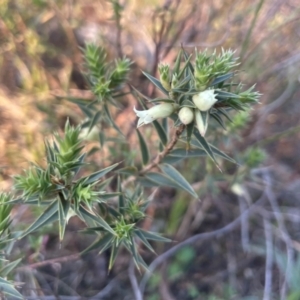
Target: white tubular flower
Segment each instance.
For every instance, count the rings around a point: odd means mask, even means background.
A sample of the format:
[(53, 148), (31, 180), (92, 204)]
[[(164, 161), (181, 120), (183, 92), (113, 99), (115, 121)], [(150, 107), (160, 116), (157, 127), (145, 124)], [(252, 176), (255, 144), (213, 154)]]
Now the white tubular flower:
[(134, 111), (139, 118), (137, 126), (137, 128), (150, 123), (159, 118), (164, 118), (170, 116), (174, 111), (176, 107), (172, 104), (166, 103), (161, 103), (163, 104), (156, 105), (147, 110), (139, 111), (134, 108)]
[(210, 109), (217, 101), (217, 100), (215, 97), (214, 90), (206, 90), (202, 92), (201, 92), (198, 94), (197, 94), (192, 97), (194, 103), (197, 107), (198, 109), (202, 111), (206, 111)]
[(188, 107), (182, 107), (179, 112), (178, 115), (181, 122), (186, 125), (190, 124), (194, 119), (194, 113), (192, 109)]
[(208, 112), (202, 112), (198, 110), (196, 110), (195, 113), (196, 124), (199, 131), (202, 136), (204, 137), (205, 134), (208, 126), (209, 114)]

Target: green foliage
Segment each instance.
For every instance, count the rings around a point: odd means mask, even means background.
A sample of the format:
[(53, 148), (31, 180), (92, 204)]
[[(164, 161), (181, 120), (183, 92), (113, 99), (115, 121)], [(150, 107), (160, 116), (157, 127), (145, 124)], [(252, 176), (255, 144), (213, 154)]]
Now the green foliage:
[[(112, 248), (109, 264), (109, 269), (112, 269), (118, 251), (123, 245), (131, 254), (138, 269), (141, 264), (146, 270), (147, 266), (138, 252), (138, 245), (136, 241), (137, 239), (151, 251), (154, 252), (154, 250), (149, 242), (149, 240), (164, 242), (168, 242), (169, 240), (155, 233), (143, 230), (138, 227), (138, 222), (145, 218), (145, 211), (149, 203), (150, 202), (144, 200), (143, 191), (139, 186), (132, 194), (123, 193), (119, 195), (119, 201), (117, 209), (109, 208), (112, 218), (110, 225), (114, 232), (111, 232), (102, 227), (87, 228), (86, 232), (93, 232), (98, 233), (100, 237), (82, 253), (85, 253), (93, 249), (100, 248), (100, 254), (108, 248)], [(119, 189), (121, 192), (121, 188), (119, 184)]]
[(87, 70), (86, 77), (90, 86), (92, 91), (100, 102), (107, 101), (113, 102), (113, 97), (116, 97), (115, 92), (119, 90), (122, 85), (124, 84), (127, 79), (130, 68), (130, 65), (133, 63), (127, 58), (118, 59), (113, 63), (107, 63), (106, 59), (107, 55), (105, 49), (97, 46), (94, 44), (87, 44), (84, 50), (85, 66)]
[[(59, 239), (63, 240), (69, 219), (75, 216), (83, 221), (85, 225), (83, 232), (95, 235), (95, 241), (84, 250), (82, 254), (97, 248), (100, 253), (110, 248), (109, 270), (111, 270), (121, 248), (127, 249), (138, 269), (147, 267), (140, 253), (141, 244), (150, 251), (154, 252), (153, 242), (169, 242), (170, 240), (142, 227), (143, 221), (147, 216), (147, 208), (150, 203), (146, 188), (165, 186), (182, 190), (184, 194), (200, 198), (185, 174), (181, 173), (175, 165), (187, 158), (201, 158), (207, 155), (220, 170), (218, 158), (222, 158), (232, 163), (237, 163), (225, 153), (211, 144), (204, 136), (212, 118), (221, 127), (225, 127), (223, 118), (232, 122), (229, 112), (233, 110), (243, 110), (255, 103), (260, 95), (251, 88), (242, 92), (242, 85), (230, 83), (235, 74), (232, 70), (237, 64), (232, 51), (223, 51), (217, 56), (216, 51), (211, 54), (196, 52), (195, 62), (183, 49), (179, 52), (172, 70), (168, 65), (159, 64), (160, 81), (144, 71), (144, 75), (166, 96), (162, 98), (151, 99), (134, 90), (143, 109), (147, 107), (142, 99), (161, 105), (145, 111), (136, 111), (141, 119), (139, 125), (152, 122), (159, 139), (158, 144), (150, 145), (141, 131), (137, 130), (137, 135), (141, 156), (141, 163), (136, 163), (136, 153), (124, 139), (122, 132), (115, 122), (112, 106), (120, 107), (117, 99), (123, 95), (121, 90), (128, 78), (131, 61), (125, 57), (108, 63), (105, 49), (89, 43), (83, 51), (85, 61), (86, 79), (95, 97), (92, 101), (70, 97), (66, 99), (77, 104), (86, 117), (85, 121), (79, 126), (71, 126), (67, 120), (63, 136), (55, 132), (53, 140), (45, 140), (45, 166), (32, 165), (20, 175), (14, 176), (14, 188), (17, 193), (16, 197), (6, 194), (0, 194), (0, 200), (3, 204), (0, 208), (0, 230), (5, 231), (10, 223), (10, 212), (12, 204), (40, 205), (41, 213), (37, 219), (17, 237), (20, 239), (54, 222), (58, 223)], [(88, 174), (85, 161), (87, 154), (83, 152), (83, 128), (89, 133), (95, 128), (102, 148), (108, 141), (112, 157), (121, 153), (124, 159), (116, 180), (112, 176), (107, 179), (107, 175), (118, 167), (120, 163), (103, 166), (93, 173)], [(189, 248), (184, 248), (169, 269), (169, 276), (173, 281), (181, 274), (182, 270), (192, 262), (196, 254)], [(246, 154), (244, 160), (248, 168), (262, 162), (264, 156), (256, 149)], [(171, 137), (168, 123), (165, 118), (161, 124), (155, 119), (168, 114), (174, 122), (175, 135)], [(0, 271), (5, 276), (17, 265), (19, 260), (5, 265)], [(2, 292), (15, 293), (10, 283), (3, 281)], [(109, 126), (117, 130), (117, 137), (106, 136), (106, 130)], [(191, 285), (188, 290), (191, 297), (197, 297), (199, 293), (196, 287)], [(120, 8), (115, 2), (115, 17), (119, 18)], [(242, 126), (245, 118), (237, 119), (237, 127)], [(151, 160), (153, 147), (158, 152), (155, 158)], [(178, 207), (188, 207), (181, 205), (177, 203)], [(182, 114), (178, 112), (184, 107)]]
[(23, 299), (22, 295), (14, 288), (14, 283), (5, 279), (14, 268), (20, 263), (21, 259), (16, 260), (12, 262), (8, 262), (2, 254), (6, 254), (6, 249), (10, 248), (11, 240), (11, 236), (9, 230), (9, 226), (11, 222), (10, 214), (12, 207), (12, 203), (11, 205), (12, 195), (2, 192), (0, 194), (0, 249), (1, 253), (0, 262), (0, 295), (7, 296), (11, 296), (17, 299)]
[[(195, 140), (199, 148), (199, 145), (219, 168), (218, 164), (215, 158), (214, 151), (204, 136), (208, 128), (210, 119), (214, 119), (220, 127), (225, 128), (224, 118), (231, 122), (230, 110), (246, 110), (252, 104), (257, 103), (260, 94), (254, 90), (254, 86), (245, 91), (242, 90), (242, 83), (237, 84), (231, 82), (236, 72), (232, 72), (232, 69), (238, 65), (237, 60), (234, 56), (234, 52), (230, 50), (227, 51), (223, 50), (218, 55), (215, 50), (211, 55), (208, 51), (200, 52), (195, 51), (195, 63), (191, 61), (192, 55), (188, 55), (183, 48), (178, 54), (172, 72), (168, 65), (160, 64), (158, 68), (160, 73), (160, 81), (147, 73), (143, 72), (146, 77), (161, 91), (168, 97), (151, 99), (139, 93), (137, 93), (150, 102), (160, 103), (161, 102), (174, 104), (174, 111), (170, 116), (175, 122), (175, 126), (186, 126), (186, 141), (188, 150), (195, 150), (189, 147)], [(156, 116), (152, 108), (147, 114), (151, 114), (154, 120), (160, 117), (159, 112)], [(146, 116), (147, 111), (139, 112), (139, 117)], [(219, 153), (223, 152), (215, 148)], [(182, 108), (186, 108), (184, 113)], [(146, 122), (139, 122), (142, 124)]]
[(12, 207), (12, 205), (8, 204), (10, 201), (12, 197), (11, 195), (3, 192), (0, 192), (0, 238), (8, 228), (8, 227), (10, 223), (10, 215)]

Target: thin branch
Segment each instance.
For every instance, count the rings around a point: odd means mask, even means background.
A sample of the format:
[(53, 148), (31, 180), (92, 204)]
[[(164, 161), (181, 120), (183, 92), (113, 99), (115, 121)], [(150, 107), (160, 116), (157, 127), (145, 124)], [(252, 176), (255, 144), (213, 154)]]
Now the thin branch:
[[(164, 158), (170, 153), (178, 141), (185, 127), (185, 125), (181, 124), (176, 130), (170, 142), (165, 148), (162, 152), (158, 153), (154, 160), (137, 173), (139, 174), (137, 175), (143, 175), (145, 174), (155, 167), (160, 164), (163, 159)], [(131, 176), (126, 180), (123, 182), (122, 186), (123, 188), (131, 182), (135, 180), (137, 176), (136, 174), (135, 176)]]
[(34, 269), (51, 264), (58, 263), (69, 262), (67, 261), (75, 260), (80, 258), (80, 254), (78, 253), (74, 254), (72, 254), (72, 255), (55, 258), (39, 262), (24, 266), (17, 268), (16, 271), (22, 271), (30, 269)]
[(135, 297), (136, 300), (143, 300), (141, 292), (138, 285), (137, 278), (136, 279), (134, 264), (133, 259), (132, 259), (129, 265), (128, 272), (129, 277), (131, 284)]
[(287, 288), (288, 284), (291, 274), (293, 259), (294, 252), (293, 247), (293, 243), (291, 238), (286, 228), (284, 220), (282, 217), (279, 205), (278, 204), (276, 197), (272, 189), (272, 184), (270, 175), (267, 169), (263, 173), (263, 177), (266, 183), (266, 194), (269, 201), (271, 205), (273, 212), (275, 212), (275, 217), (278, 225), (283, 234), (282, 236), (285, 243), (286, 244), (287, 262), (284, 281), (281, 288), (281, 300), (287, 299), (286, 298)]
[(263, 300), (269, 300), (271, 299), (272, 285), (272, 275), (273, 255), (273, 248), (272, 229), (270, 223), (270, 222), (266, 216), (263, 221), (264, 221), (264, 230), (266, 242), (266, 261), (265, 276), (265, 280), (264, 293)]

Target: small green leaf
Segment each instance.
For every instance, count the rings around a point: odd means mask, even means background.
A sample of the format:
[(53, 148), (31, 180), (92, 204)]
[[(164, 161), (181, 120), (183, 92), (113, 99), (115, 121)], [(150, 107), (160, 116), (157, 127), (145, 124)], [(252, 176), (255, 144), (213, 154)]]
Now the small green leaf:
[(119, 211), (122, 215), (124, 213), (125, 203), (124, 197), (122, 192), (122, 188), (121, 179), (119, 175), (118, 178), (118, 192), (120, 193), (118, 201)]
[(216, 92), (216, 98), (220, 100), (221, 101), (229, 99), (238, 99), (240, 98), (239, 95), (234, 94), (229, 92), (219, 90), (215, 90)]
[(164, 88), (158, 79), (157, 79), (151, 75), (145, 72), (141, 72), (157, 87), (157, 88), (161, 90), (164, 94), (169, 95), (168, 91), (164, 89)]
[(141, 241), (151, 252), (155, 253), (155, 251), (151, 245), (144, 236), (142, 232), (141, 233), (140, 229), (136, 229), (135, 231), (134, 229), (134, 232)]
[(121, 174), (130, 175), (135, 175), (138, 171), (138, 169), (134, 166), (128, 166), (117, 170), (116, 172)]
[[(136, 93), (141, 97), (145, 99), (150, 102), (153, 101), (152, 99), (143, 94), (133, 86), (131, 86)], [(145, 110), (147, 108), (143, 105), (142, 105)]]
[(233, 122), (233, 121), (230, 117), (228, 113), (227, 113), (225, 109), (219, 108), (217, 108), (217, 111), (221, 114), (229, 120), (227, 121)]
[(165, 147), (168, 141), (167, 135), (164, 129), (161, 124), (157, 121), (156, 120), (152, 122), (153, 126), (154, 126), (159, 137), (161, 142)]
[(224, 123), (221, 117), (216, 113), (211, 113), (210, 116), (216, 120), (218, 124), (219, 123), (220, 124), (222, 128), (226, 130), (225, 124)]
[(201, 149), (192, 149), (188, 150), (178, 148), (173, 150), (168, 154), (172, 156), (185, 158), (188, 157), (194, 157), (205, 156), (207, 155), (205, 151)]
[(169, 156), (164, 157), (162, 161), (162, 163), (171, 164), (175, 164), (180, 161), (184, 159), (183, 157), (175, 156), (167, 155)]
[(194, 70), (194, 69), (191, 63), (190, 62), (192, 55), (191, 53), (188, 57), (188, 55), (185, 51), (183, 52), (185, 59), (185, 64), (181, 70), (179, 75), (178, 78), (182, 78), (181, 77), (184, 73), (187, 67), (188, 67), (188, 68), (190, 72), (185, 72), (188, 73), (187, 76), (188, 77), (189, 75), (193, 76)]
[(164, 237), (156, 233), (148, 231), (145, 231), (141, 229), (139, 230), (147, 240), (152, 240), (162, 242), (172, 242), (172, 240)]
[(191, 74), (187, 74), (189, 75), (185, 77), (182, 81), (178, 82), (174, 88), (175, 89), (179, 89), (185, 86), (186, 84), (186, 83), (190, 82), (191, 78), (192, 78)]
[(121, 163), (117, 163), (113, 165), (96, 172), (86, 177), (84, 177), (82, 178), (83, 186), (86, 186), (95, 183), (97, 181), (109, 172), (118, 166)]
[[(188, 55), (186, 51), (183, 48), (183, 53), (185, 61), (187, 62), (186, 65), (187, 65), (189, 70), (191, 74), (194, 74), (194, 68), (190, 61), (192, 56), (192, 54)], [(185, 65), (183, 69), (185, 72)]]
[[(1, 268), (0, 272), (1, 276), (6, 277), (11, 271), (15, 269), (17, 265), (21, 262), (22, 258), (20, 258), (16, 260), (7, 264), (3, 267)], [(1, 287), (0, 289), (1, 291)]]
[(180, 66), (181, 62), (182, 50), (180, 50), (176, 58), (176, 59), (173, 70), (173, 74), (179, 74)]
[(101, 226), (107, 231), (114, 235), (115, 235), (115, 233), (114, 231), (109, 225), (101, 216), (93, 214), (80, 205), (79, 208), (78, 212), (80, 213), (84, 221), (89, 221), (85, 218), (92, 220)]
[(188, 150), (190, 147), (190, 143), (194, 128), (194, 120), (193, 122), (187, 125), (186, 128), (186, 132), (187, 146)]
[(118, 246), (115, 244), (112, 245), (112, 246), (110, 258), (109, 262), (109, 266), (108, 269), (111, 270), (115, 261), (117, 254), (118, 251), (120, 246)]
[(110, 193), (105, 193), (101, 194), (98, 196), (101, 200), (105, 200), (113, 198), (120, 195), (120, 193), (118, 192), (114, 192)]
[(20, 239), (24, 237), (30, 233), (50, 223), (52, 223), (58, 219), (58, 206), (57, 199), (55, 199), (46, 209), (40, 216), (19, 238)]
[(152, 103), (157, 103), (155, 102), (161, 103), (159, 102), (170, 103), (175, 103), (175, 100), (167, 98), (156, 98), (152, 100), (149, 101)]
[(142, 158), (143, 163), (144, 165), (148, 164), (148, 163), (150, 159), (149, 151), (146, 143), (143, 137), (139, 131), (140, 130), (136, 129), (138, 136), (140, 147)]
[(93, 117), (90, 122), (89, 129), (88, 128), (88, 133), (90, 133), (90, 132), (93, 128), (99, 121), (101, 117), (102, 112), (100, 111), (98, 111)]
[(219, 170), (221, 171), (220, 167), (218, 165), (214, 156), (214, 154), (209, 145), (206, 141), (204, 137), (203, 138), (196, 128), (194, 131), (194, 135), (199, 143), (206, 152), (210, 158), (214, 161)]
[(213, 86), (223, 82), (233, 77), (234, 76), (234, 72), (230, 73), (229, 73), (215, 78), (210, 85), (211, 86)]
[(159, 166), (160, 168), (163, 172), (164, 173), (174, 180), (179, 187), (184, 190), (191, 194), (193, 197), (198, 198), (198, 196), (197, 194), (192, 187), (188, 182), (173, 166), (167, 164), (163, 164)]
[[(152, 172), (148, 172), (144, 177), (150, 181), (150, 184), (151, 184), (152, 181), (155, 184), (149, 186), (168, 186), (174, 188), (178, 188), (178, 185), (172, 179), (165, 175), (160, 173)], [(143, 183), (142, 180), (141, 183)]]
[(100, 146), (103, 147), (105, 143), (105, 133), (102, 131), (100, 131), (99, 134), (99, 138)]
[(0, 278), (0, 290), (3, 294), (14, 297), (18, 299), (24, 299), (24, 298), (14, 287), (11, 283), (7, 281), (2, 278)]
[(91, 245), (81, 252), (81, 256), (82, 255), (92, 250), (100, 248), (100, 252), (98, 253), (102, 253), (107, 249), (112, 246), (114, 238), (114, 236), (109, 233), (106, 233), (106, 234), (102, 236), (94, 242)]
[(121, 134), (122, 136), (124, 135), (120, 129), (116, 124), (111, 116), (109, 109), (107, 105), (108, 104), (104, 104), (104, 110), (109, 121), (115, 130)]
[(66, 201), (62, 195), (59, 200), (58, 210), (59, 220), (59, 233), (60, 241), (62, 241), (64, 236), (65, 230), (66, 225), (68, 220), (67, 219), (68, 212), (70, 207), (70, 205), (69, 201)]
[(234, 159), (230, 157), (226, 154), (214, 146), (210, 144), (209, 145), (211, 149), (214, 153), (215, 154), (229, 161), (238, 165), (239, 165)]

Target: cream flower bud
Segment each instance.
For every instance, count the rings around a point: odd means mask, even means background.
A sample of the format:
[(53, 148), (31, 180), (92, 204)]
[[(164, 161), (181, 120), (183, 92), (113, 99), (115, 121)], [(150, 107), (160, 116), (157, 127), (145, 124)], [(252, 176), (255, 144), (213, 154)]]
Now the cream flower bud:
[(176, 107), (177, 106), (172, 104), (166, 103), (161, 103), (163, 104), (156, 105), (147, 110), (139, 111), (134, 108), (134, 111), (139, 118), (137, 126), (138, 127), (148, 124), (159, 118), (164, 118), (169, 116), (175, 111)]
[(197, 94), (192, 97), (194, 103), (197, 107), (198, 109), (202, 111), (206, 111), (210, 109), (217, 101), (217, 100), (215, 97), (214, 90), (206, 90), (202, 92), (201, 92), (198, 94)]
[(196, 124), (199, 131), (202, 136), (204, 137), (205, 134), (208, 126), (209, 114), (208, 112), (202, 112), (198, 110), (195, 110), (195, 114)]
[(186, 125), (190, 124), (193, 121), (194, 117), (194, 113), (192, 109), (188, 107), (182, 107), (179, 112), (178, 115), (181, 122)]

